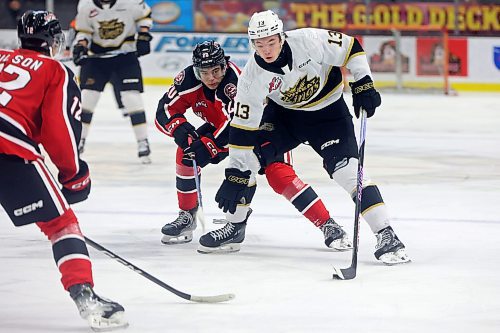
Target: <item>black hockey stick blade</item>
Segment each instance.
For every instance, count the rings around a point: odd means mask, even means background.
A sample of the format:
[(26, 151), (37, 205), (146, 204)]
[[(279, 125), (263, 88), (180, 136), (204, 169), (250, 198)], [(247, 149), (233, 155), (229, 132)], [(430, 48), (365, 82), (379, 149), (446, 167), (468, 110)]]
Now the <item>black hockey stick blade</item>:
[(165, 289), (182, 298), (193, 302), (204, 303), (218, 303), (222, 302), (229, 301), (235, 298), (235, 295), (231, 293), (211, 296), (197, 296), (185, 293), (174, 288), (155, 277), (144, 271), (130, 262), (88, 238), (89, 237), (84, 237), (86, 243), (93, 247), (95, 249), (105, 254), (109, 257), (117, 261), (130, 269)]
[(352, 267), (347, 267), (349, 268), (342, 269), (338, 268), (334, 268), (333, 279), (342, 280), (350, 280), (355, 278), (356, 276), (356, 268)]

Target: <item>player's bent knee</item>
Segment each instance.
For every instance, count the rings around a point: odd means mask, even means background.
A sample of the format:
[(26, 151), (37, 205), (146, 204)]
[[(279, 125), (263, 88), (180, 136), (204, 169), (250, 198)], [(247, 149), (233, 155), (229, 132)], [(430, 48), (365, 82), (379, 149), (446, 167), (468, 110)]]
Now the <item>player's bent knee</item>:
[(59, 233), (63, 230), (67, 229), (68, 227), (72, 228), (77, 227), (79, 233), (79, 229), (77, 219), (72, 209), (69, 209), (63, 214), (49, 221), (45, 222), (37, 222), (36, 224), (47, 237), (51, 240)]
[(90, 112), (90, 113), (94, 112), (97, 104), (99, 100), (101, 93), (101, 92), (93, 90), (84, 89), (81, 93), (82, 99), (82, 109), (86, 110), (86, 112)]
[(297, 177), (296, 173), (290, 165), (280, 162), (275, 162), (268, 165), (265, 169), (265, 174), (268, 182), (275, 192), (281, 195), (290, 183), (291, 184)]
[(121, 91), (121, 94), (122, 102), (125, 108), (129, 114), (131, 114), (138, 111), (143, 111), (144, 107), (142, 99), (141, 94), (139, 91), (133, 90), (129, 90), (125, 91)]
[[(333, 173), (331, 177), (352, 196), (353, 196), (356, 190), (357, 184), (357, 170), (358, 166), (357, 159), (353, 158), (348, 158), (338, 162), (337, 165), (333, 169)], [(370, 179), (365, 171), (363, 174), (363, 187), (367, 187), (370, 183)]]

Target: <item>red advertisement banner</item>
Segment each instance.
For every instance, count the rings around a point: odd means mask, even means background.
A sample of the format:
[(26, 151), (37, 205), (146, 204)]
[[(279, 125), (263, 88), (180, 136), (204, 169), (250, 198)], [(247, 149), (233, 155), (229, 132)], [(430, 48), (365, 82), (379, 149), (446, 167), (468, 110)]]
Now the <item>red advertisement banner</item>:
[[(441, 75), (445, 58), (445, 52), (443, 46), (442, 40), (438, 38), (417, 38), (417, 75)], [(467, 67), (468, 69), (468, 48), (467, 39), (463, 38), (449, 39), (448, 71), (450, 76), (459, 76), (466, 77), (468, 74)]]

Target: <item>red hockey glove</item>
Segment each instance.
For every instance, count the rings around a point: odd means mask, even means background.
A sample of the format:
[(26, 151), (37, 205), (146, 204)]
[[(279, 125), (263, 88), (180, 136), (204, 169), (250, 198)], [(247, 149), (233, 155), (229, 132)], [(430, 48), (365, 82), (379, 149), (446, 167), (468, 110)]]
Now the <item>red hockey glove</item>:
[(79, 160), (80, 169), (77, 175), (74, 176), (74, 177), (62, 184), (63, 185), (62, 192), (68, 203), (72, 204), (86, 200), (90, 192), (91, 187), (91, 183), (89, 171), (87, 163), (82, 160)]
[(170, 118), (168, 123), (164, 126), (169, 136), (173, 137), (175, 142), (181, 149), (185, 149), (189, 147), (189, 138), (195, 140), (199, 138), (199, 136), (194, 126), (189, 123), (183, 115), (177, 114)]
[(218, 163), (227, 156), (228, 150), (227, 148), (219, 148), (215, 142), (215, 140), (212, 135), (208, 134), (206, 136), (202, 136), (201, 138), (197, 140), (192, 142), (188, 148), (184, 150), (185, 155), (190, 159), (195, 159), (199, 167), (203, 168), (209, 163), (217, 164)]
[(353, 105), (355, 114), (358, 119), (359, 117), (361, 108), (366, 110), (368, 118), (374, 115), (376, 107), (381, 106), (381, 98), (379, 93), (374, 89), (373, 82), (370, 76), (366, 75), (361, 79), (355, 82), (350, 82), (349, 85), (350, 85), (353, 97)]

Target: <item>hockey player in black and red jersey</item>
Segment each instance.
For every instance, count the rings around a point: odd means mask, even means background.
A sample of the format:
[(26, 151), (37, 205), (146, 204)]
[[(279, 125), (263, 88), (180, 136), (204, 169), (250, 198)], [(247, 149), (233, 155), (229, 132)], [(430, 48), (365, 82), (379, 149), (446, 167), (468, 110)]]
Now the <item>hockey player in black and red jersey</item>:
[[(193, 52), (193, 64), (187, 67), (176, 76), (173, 84), (159, 102), (156, 118), (156, 125), (160, 131), (173, 138), (178, 146), (176, 157), (176, 181), (178, 200), (180, 211), (176, 220), (162, 227), (162, 242), (168, 244), (190, 242), (193, 236), (193, 231), (196, 227), (196, 215), (198, 207), (196, 188), (192, 158), (196, 160), (199, 174), (208, 163), (216, 164), (228, 156), (229, 124), (232, 117), (232, 108), (240, 72), (239, 68), (226, 57), (221, 46), (214, 41), (207, 41), (197, 45)], [(288, 200), (307, 218), (323, 231), (326, 246), (338, 250), (347, 250), (352, 248), (352, 244), (343, 230), (330, 216), (322, 201), (311, 187), (300, 180), (289, 162), (288, 153), (275, 158), (267, 163), (267, 167), (263, 170), (271, 187)], [(190, 107), (195, 114), (206, 122), (196, 129), (184, 115)], [(214, 250), (217, 251), (238, 251), (240, 246), (236, 243)], [(256, 157), (261, 157), (267, 143), (263, 140), (256, 150)], [(230, 221), (241, 221), (239, 216), (229, 214), (226, 218)], [(249, 213), (242, 218), (247, 220)]]
[[(138, 57), (149, 54), (152, 37), (149, 31), (152, 24), (150, 7), (143, 0), (89, 0), (79, 2), (76, 20), (76, 43), (73, 49), (73, 58), (76, 65), (81, 66), (80, 77), (82, 93), (82, 140), (79, 148), (82, 153), (88, 135), (94, 111), (101, 94), (106, 84), (114, 77), (113, 86), (119, 90), (121, 99), (134, 131), (138, 146), (138, 155), (142, 163), (147, 164), (151, 163), (145, 110), (141, 94), (143, 87), (142, 73)], [(86, 57), (90, 53), (100, 57)]]
[[(93, 290), (93, 280), (91, 263), (86, 245), (77, 218), (69, 205), (85, 200), (89, 194), (91, 184), (88, 166), (80, 157), (77, 149), (80, 138), (81, 126), (79, 119), (81, 113), (80, 92), (73, 73), (61, 63), (52, 58), (64, 47), (64, 36), (59, 22), (52, 13), (45, 11), (26, 11), (19, 21), (17, 30), (22, 47), (16, 50), (0, 50), (0, 203), (16, 227), (35, 223), (51, 242), (54, 259), (62, 276), (61, 282), (76, 304), (81, 315), (94, 330), (110, 329), (128, 326), (124, 316), (124, 308), (119, 304), (100, 297)], [(44, 148), (59, 171), (57, 179), (53, 177), (46, 164), (40, 146)]]
[[(306, 142), (323, 160), (323, 169), (352, 197), (356, 194), (358, 149), (351, 115), (343, 97), (343, 82), (340, 67), (346, 67), (353, 74), (355, 82), (351, 83), (354, 111), (357, 117), (364, 108), (368, 117), (373, 116), (377, 107), (381, 104), (381, 97), (375, 89), (364, 50), (356, 39), (340, 32), (313, 28), (305, 28), (284, 32), (283, 23), (274, 12), (269, 10), (256, 13), (250, 18), (248, 32), (250, 41), (255, 52), (245, 66), (239, 79), (238, 90), (235, 100), (235, 116), (231, 123), (229, 143), (229, 161), (226, 176), (216, 195), (216, 200), (223, 211), (243, 215), (250, 209), (249, 204), (255, 192), (255, 174), (260, 166), (256, 165), (253, 152), (259, 129), (265, 121), (273, 124), (273, 131), (266, 132), (271, 156), (280, 154)], [(391, 225), (387, 209), (377, 186), (369, 180), (367, 173), (363, 170), (361, 213), (376, 236), (375, 258), (387, 264), (398, 264), (410, 261), (404, 245), (396, 235)], [(201, 237), (205, 246), (216, 249), (225, 243), (232, 242), (233, 234), (242, 227), (228, 224), (221, 229)], [(268, 100), (264, 106), (262, 100)], [(241, 224), (246, 222), (242, 217)]]

